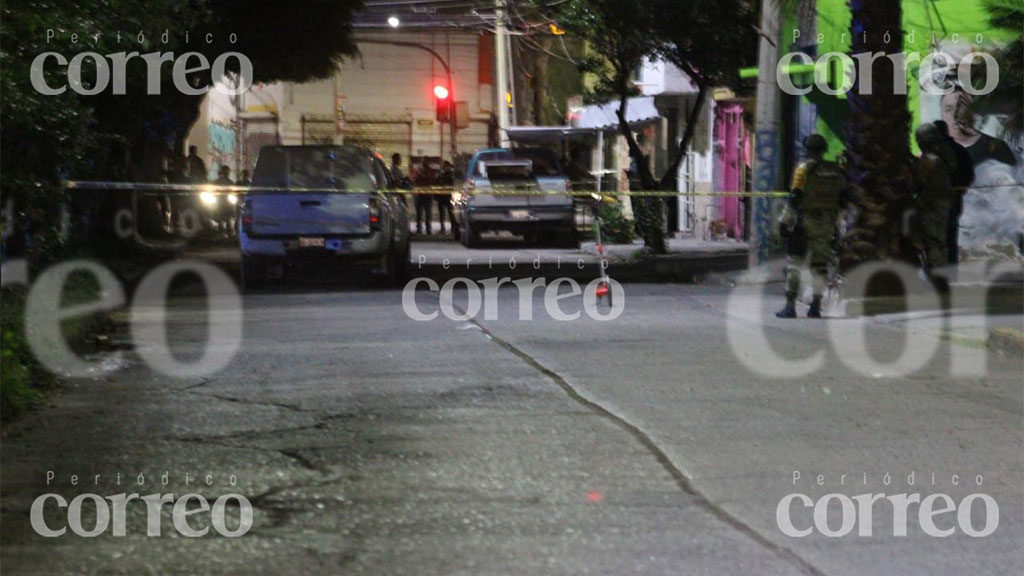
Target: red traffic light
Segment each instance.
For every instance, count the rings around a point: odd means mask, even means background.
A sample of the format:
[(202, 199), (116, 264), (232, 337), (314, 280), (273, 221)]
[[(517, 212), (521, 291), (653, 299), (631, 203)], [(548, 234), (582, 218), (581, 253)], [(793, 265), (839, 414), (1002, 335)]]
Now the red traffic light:
[(452, 106), (449, 89), (444, 85), (439, 84), (434, 86), (433, 90), (435, 98), (436, 118), (438, 122), (450, 122), (452, 114), (451, 108)]

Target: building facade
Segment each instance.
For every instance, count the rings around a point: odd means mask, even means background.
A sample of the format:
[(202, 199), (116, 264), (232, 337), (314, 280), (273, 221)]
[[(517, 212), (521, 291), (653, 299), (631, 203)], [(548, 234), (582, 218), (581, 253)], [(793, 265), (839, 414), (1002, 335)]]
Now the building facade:
[[(451, 30), (418, 31), (361, 32), (358, 43), (360, 55), (345, 61), (334, 76), (314, 82), (257, 84), (243, 95), (233, 99), (210, 92), (201, 118), (189, 137), (205, 156), (212, 172), (222, 163), (230, 166), (234, 175), (244, 169), (252, 170), (260, 147), (273, 144), (293, 145), (322, 143), (363, 145), (386, 157), (397, 152), (405, 158), (451, 159), (453, 151), (459, 156), (487, 146), (494, 139), (493, 40), (492, 35)], [(456, 130), (453, 150), (451, 123), (438, 121), (435, 90), (442, 85), (459, 108), (462, 125)], [(236, 139), (229, 155), (224, 146), (228, 126)], [(444, 63), (450, 68), (450, 83)]]

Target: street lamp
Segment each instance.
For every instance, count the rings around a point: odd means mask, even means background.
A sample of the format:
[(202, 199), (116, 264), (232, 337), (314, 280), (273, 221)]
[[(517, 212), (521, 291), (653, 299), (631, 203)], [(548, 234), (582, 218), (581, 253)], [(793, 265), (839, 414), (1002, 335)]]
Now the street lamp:
[(398, 28), (400, 24), (400, 20), (397, 16), (391, 15), (393, 16), (388, 17), (387, 21), (388, 25), (392, 28)]

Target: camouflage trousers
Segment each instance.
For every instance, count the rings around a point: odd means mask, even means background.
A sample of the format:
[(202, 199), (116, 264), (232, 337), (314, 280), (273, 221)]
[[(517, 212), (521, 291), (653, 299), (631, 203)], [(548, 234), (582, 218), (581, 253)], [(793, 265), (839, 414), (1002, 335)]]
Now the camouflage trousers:
[(808, 248), (805, 255), (787, 255), (787, 265), (785, 269), (785, 279), (786, 293), (788, 297), (795, 298), (799, 295), (801, 280), (801, 269), (806, 261), (809, 266), (812, 277), (812, 288), (814, 296), (820, 296), (824, 294), (828, 280), (828, 267), (833, 258), (834, 254), (831, 243), (831, 229), (828, 236), (821, 234), (808, 234)]
[(933, 268), (939, 268), (949, 264), (948, 239), (949, 208), (948, 203), (937, 203), (934, 207), (923, 214), (921, 221), (921, 232), (929, 266)]

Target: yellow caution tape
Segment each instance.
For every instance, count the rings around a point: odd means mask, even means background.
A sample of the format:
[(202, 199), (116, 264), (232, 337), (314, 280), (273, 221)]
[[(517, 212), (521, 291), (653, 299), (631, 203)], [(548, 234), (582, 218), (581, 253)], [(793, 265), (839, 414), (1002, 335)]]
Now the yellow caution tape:
[[(449, 195), (453, 194), (507, 196), (564, 196), (613, 199), (619, 197), (725, 197), (748, 198), (780, 198), (789, 196), (788, 191), (686, 191), (657, 190), (651, 191), (604, 191), (573, 189), (569, 191), (559, 190), (520, 189), (512, 187), (502, 187), (481, 189), (465, 192), (459, 189), (438, 186), (418, 187), (411, 189), (347, 190), (334, 188), (312, 187), (283, 187), (238, 185), (148, 183), (88, 181), (63, 181), (64, 188), (70, 190), (110, 190), (140, 192), (155, 194), (184, 194), (207, 193), (220, 195), (233, 194), (248, 194), (252, 195), (288, 193), (351, 194), (379, 193), (405, 195)], [(958, 187), (953, 190), (983, 189), (1018, 186), (1024, 185), (1019, 183)]]
[(380, 193), (404, 195), (421, 195), (484, 194), (496, 196), (550, 196), (597, 197), (613, 198), (622, 196), (641, 197), (712, 196), (723, 197), (783, 197), (789, 194), (783, 191), (767, 192), (733, 191), (709, 192), (649, 191), (624, 191), (620, 192), (574, 189), (569, 191), (507, 188), (500, 187), (468, 192), (446, 187), (419, 187), (412, 189), (347, 190), (317, 187), (285, 187), (234, 185), (144, 183), (124, 182), (81, 181), (63, 181), (64, 188), (70, 190), (108, 190), (138, 192), (153, 194), (193, 194), (197, 193), (226, 194), (271, 194), (286, 191), (290, 193), (351, 194)]

